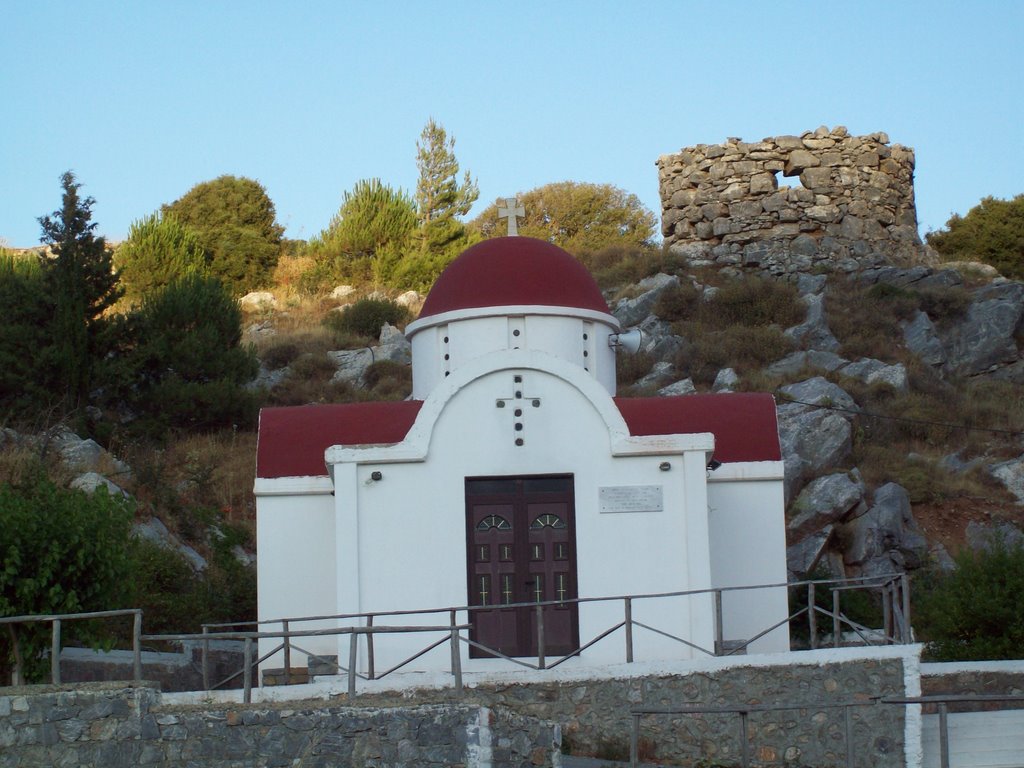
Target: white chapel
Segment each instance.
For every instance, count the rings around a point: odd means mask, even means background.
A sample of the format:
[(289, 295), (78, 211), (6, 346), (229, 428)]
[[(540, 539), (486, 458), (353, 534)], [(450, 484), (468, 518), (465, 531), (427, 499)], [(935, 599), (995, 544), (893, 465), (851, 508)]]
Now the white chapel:
[[(257, 457), (258, 608), (260, 621), (312, 616), (327, 617), (304, 628), (362, 625), (371, 612), (445, 610), (374, 619), (375, 625), (447, 625), (453, 607), (469, 641), (458, 644), (464, 669), (489, 669), (511, 664), (492, 653), (525, 660), (538, 655), (538, 617), (543, 625), (543, 650), (550, 657), (572, 653), (623, 620), (624, 601), (595, 598), (647, 595), (786, 582), (782, 465), (773, 396), (733, 393), (641, 398), (617, 398), (615, 372), (621, 329), (591, 275), (572, 255), (542, 240), (511, 236), (487, 240), (466, 250), (442, 273), (406, 334), (412, 346), (413, 393), (407, 401), (269, 408), (261, 413)], [(702, 594), (632, 599), (633, 653), (637, 661), (701, 658), (716, 642), (716, 599)], [(748, 653), (788, 651), (787, 628), (757, 635), (788, 616), (785, 588), (723, 592), (719, 641), (750, 642)], [(406, 658), (431, 641), (422, 634), (377, 635), (374, 649), (378, 669)], [(621, 628), (567, 660), (570, 665), (600, 665), (625, 661)], [(315, 653), (348, 659), (348, 636), (304, 638), (298, 645)], [(443, 645), (412, 662), (413, 670), (449, 669), (451, 652)], [(549, 603), (539, 612), (524, 603)], [(277, 643), (261, 643), (261, 655)]]

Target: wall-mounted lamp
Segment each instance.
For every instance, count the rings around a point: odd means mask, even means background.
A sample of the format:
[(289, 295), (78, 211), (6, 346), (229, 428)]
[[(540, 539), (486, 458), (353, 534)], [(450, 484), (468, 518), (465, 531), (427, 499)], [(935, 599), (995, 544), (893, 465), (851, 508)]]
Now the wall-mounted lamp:
[(716, 470), (722, 466), (722, 462), (719, 461), (712, 458), (707, 465), (707, 470), (712, 472)]
[(371, 471), (370, 479), (374, 481), (381, 481), (383, 476), (381, 471)]
[(659, 465), (659, 469), (666, 472), (671, 470), (671, 462), (665, 461)]

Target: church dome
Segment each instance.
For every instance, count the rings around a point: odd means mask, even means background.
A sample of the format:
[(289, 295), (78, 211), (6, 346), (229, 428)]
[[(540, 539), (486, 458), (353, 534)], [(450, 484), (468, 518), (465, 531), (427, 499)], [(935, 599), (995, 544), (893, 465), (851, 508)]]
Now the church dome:
[(455, 311), (482, 308), (518, 306), (548, 306), (572, 308), (607, 314), (609, 309), (596, 282), (584, 266), (563, 249), (539, 239), (515, 236), (490, 239), (469, 248), (448, 265), (429, 292), (420, 314), (420, 319)]

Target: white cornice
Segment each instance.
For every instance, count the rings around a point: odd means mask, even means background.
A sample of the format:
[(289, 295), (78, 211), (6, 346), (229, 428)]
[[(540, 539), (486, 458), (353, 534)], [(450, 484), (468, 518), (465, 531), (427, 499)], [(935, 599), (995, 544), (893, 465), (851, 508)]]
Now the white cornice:
[(610, 326), (615, 333), (621, 331), (621, 326), (618, 320), (611, 314), (588, 309), (547, 305), (503, 305), (505, 306), (478, 307), (454, 310), (420, 318), (408, 324), (405, 333), (409, 339), (418, 332), (427, 328), (456, 321), (490, 317), (536, 315), (559, 316), (595, 321)]

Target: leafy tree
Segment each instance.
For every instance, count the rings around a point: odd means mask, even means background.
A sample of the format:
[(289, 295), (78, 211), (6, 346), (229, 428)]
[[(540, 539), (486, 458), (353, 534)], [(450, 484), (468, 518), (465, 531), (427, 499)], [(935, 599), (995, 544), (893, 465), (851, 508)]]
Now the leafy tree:
[(154, 437), (162, 437), (168, 428), (206, 430), (226, 426), (251, 424), (255, 415), (255, 399), (243, 386), (255, 376), (259, 366), (253, 348), (241, 345), (241, 311), (238, 304), (217, 279), (199, 274), (189, 274), (175, 281), (159, 292), (146, 297), (139, 309), (130, 319), (135, 346), (127, 353), (126, 366), (131, 373), (131, 388), (122, 394), (137, 417), (134, 429)]
[[(636, 196), (612, 185), (565, 181), (542, 186), (517, 196), (525, 210), (525, 217), (518, 222), (518, 234), (546, 240), (575, 254), (590, 253), (612, 246), (649, 246), (655, 234), (656, 220), (654, 214), (645, 208)], [(486, 237), (502, 236), (507, 232), (505, 220), (498, 217), (498, 204), (492, 204), (469, 225)]]
[(957, 569), (947, 574), (932, 574), (931, 579), (922, 584), (915, 583), (915, 627), (926, 642), (926, 654), (936, 660), (978, 660), (1019, 658), (1021, 648), (1024, 644), (1024, 546), (994, 539), (987, 549), (979, 551), (964, 550), (956, 558)]
[(128, 238), (116, 251), (115, 258), (126, 293), (131, 298), (136, 300), (186, 274), (205, 271), (207, 264), (206, 252), (202, 243), (194, 232), (180, 223), (173, 215), (164, 215), (158, 212), (132, 223)]
[(926, 241), (944, 257), (955, 260), (978, 260), (994, 266), (1004, 275), (1014, 278), (1024, 278), (1024, 193), (1009, 200), (986, 197), (963, 217), (955, 214), (947, 221), (946, 228), (926, 234)]
[(78, 193), (81, 186), (69, 170), (62, 175), (63, 205), (51, 215), (39, 218), (43, 233), (42, 241), (51, 245), (55, 258), (44, 261), (44, 278), (53, 309), (50, 344), (41, 352), (43, 366), (50, 374), (49, 386), (67, 395), (67, 404), (70, 409), (76, 408), (88, 392), (95, 362), (103, 359), (111, 340), (106, 332), (110, 325), (102, 315), (121, 295), (116, 275), (112, 268), (112, 255), (103, 238), (93, 234), (97, 224), (91, 222), (91, 209), (95, 202), (92, 197), (81, 198)]
[(417, 165), (419, 176), (416, 192), (417, 213), (420, 225), (421, 253), (437, 255), (449, 251), (452, 245), (463, 237), (464, 226), (458, 217), (466, 216), (479, 194), (476, 181), (472, 179), (468, 170), (464, 173), (462, 183), (458, 182), (459, 164), (454, 153), (455, 138), (448, 136), (444, 128), (431, 118), (425, 126), (417, 143)]
[(210, 273), (219, 278), (234, 291), (242, 293), (268, 282), (282, 250), (283, 228), (277, 224), (275, 208), (263, 187), (257, 182), (248, 178), (225, 175), (216, 179), (198, 184), (178, 200), (162, 208), (163, 213), (173, 215), (180, 223), (193, 230), (208, 254)]
[[(130, 579), (129, 537), (133, 511), (126, 499), (110, 496), (102, 489), (92, 494), (62, 489), (40, 477), (24, 487), (15, 487), (7, 483), (0, 485), (0, 616), (71, 613), (110, 609), (122, 605)], [(0, 638), (4, 658), (33, 677), (41, 673), (40, 655), (48, 643), (49, 625), (25, 624), (17, 627), (8, 624)], [(76, 625), (77, 639), (94, 641), (100, 638)]]
[(38, 259), (22, 259), (9, 254), (0, 254), (0, 306), (6, 307), (4, 321), (0, 328), (0, 409), (10, 416), (18, 415), (25, 417), (44, 404), (52, 394), (42, 384), (39, 366), (39, 353), (49, 342), (48, 326), (52, 316), (41, 264)]
[(391, 300), (363, 298), (348, 306), (341, 312), (330, 313), (324, 320), (324, 324), (335, 331), (375, 339), (379, 338), (381, 329), (385, 323), (395, 326), (405, 323), (409, 318), (409, 313), (407, 308)]
[(312, 274), (305, 280), (321, 288), (331, 281), (349, 280), (356, 281), (372, 280), (378, 284), (389, 285), (396, 265), (408, 250), (417, 223), (415, 203), (409, 196), (384, 184), (378, 179), (358, 181), (352, 191), (344, 193), (342, 205), (325, 230), (309, 244), (308, 251), (317, 258)]

